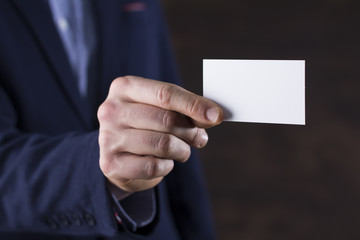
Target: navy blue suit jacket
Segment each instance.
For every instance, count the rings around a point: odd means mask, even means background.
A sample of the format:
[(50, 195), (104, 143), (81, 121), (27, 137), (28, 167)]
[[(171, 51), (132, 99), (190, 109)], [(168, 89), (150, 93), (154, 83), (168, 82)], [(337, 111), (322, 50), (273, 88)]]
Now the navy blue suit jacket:
[[(100, 171), (98, 162), (99, 154), (96, 112), (98, 106), (106, 97), (110, 83), (116, 77), (130, 74), (169, 82), (178, 83), (177, 75), (173, 63), (160, 8), (156, 1), (144, 0), (145, 8), (138, 11), (132, 11), (128, 4), (134, 2), (129, 0), (114, 0), (94, 1), (97, 33), (99, 41), (95, 73), (97, 81), (91, 83), (90, 98), (85, 101), (81, 99), (78, 93), (76, 83), (60, 39), (53, 23), (46, 0), (1, 0), (0, 6), (0, 239), (92, 239), (97, 237), (123, 239), (130, 239), (134, 237), (116, 223), (109, 194), (106, 189), (104, 177)], [(193, 155), (186, 164), (177, 164), (172, 172), (157, 188), (157, 200), (158, 206), (157, 219), (150, 234), (145, 235), (144, 239), (211, 239), (213, 231), (206, 197), (203, 188), (198, 161)]]

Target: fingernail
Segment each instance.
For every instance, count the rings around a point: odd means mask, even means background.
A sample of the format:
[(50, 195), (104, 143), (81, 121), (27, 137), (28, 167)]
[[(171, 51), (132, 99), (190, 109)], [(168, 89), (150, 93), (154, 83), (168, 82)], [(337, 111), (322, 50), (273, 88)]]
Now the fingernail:
[(211, 108), (206, 111), (206, 116), (209, 121), (213, 123), (214, 123), (218, 120), (219, 114), (219, 110), (215, 107)]
[(207, 143), (208, 141), (208, 136), (206, 132), (204, 131), (201, 135), (201, 139), (198, 146), (200, 148), (204, 147)]

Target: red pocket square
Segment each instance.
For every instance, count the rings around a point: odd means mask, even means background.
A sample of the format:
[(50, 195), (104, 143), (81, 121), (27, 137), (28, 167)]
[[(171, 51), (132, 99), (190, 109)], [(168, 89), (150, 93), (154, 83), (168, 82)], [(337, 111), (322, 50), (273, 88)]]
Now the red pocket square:
[(124, 5), (123, 6), (123, 11), (127, 12), (144, 11), (146, 8), (146, 4), (142, 2), (131, 2), (133, 3), (128, 3)]

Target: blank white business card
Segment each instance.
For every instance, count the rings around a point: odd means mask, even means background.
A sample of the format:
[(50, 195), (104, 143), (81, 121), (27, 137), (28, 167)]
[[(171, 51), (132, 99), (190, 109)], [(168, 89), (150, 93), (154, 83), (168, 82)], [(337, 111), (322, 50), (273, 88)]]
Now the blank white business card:
[(245, 60), (203, 59), (203, 95), (224, 107), (229, 114), (225, 120), (230, 121), (285, 124), (305, 125), (305, 61), (301, 60)]

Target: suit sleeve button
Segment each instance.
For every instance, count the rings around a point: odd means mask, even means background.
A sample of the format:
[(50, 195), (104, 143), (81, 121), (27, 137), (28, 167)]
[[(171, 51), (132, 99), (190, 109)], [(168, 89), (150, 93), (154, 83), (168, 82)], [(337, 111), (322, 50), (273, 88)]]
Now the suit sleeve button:
[(46, 223), (51, 229), (56, 230), (60, 227), (59, 226), (57, 222), (52, 218), (48, 218), (47, 220), (46, 218)]
[(81, 226), (82, 225), (82, 221), (80, 216), (79, 215), (74, 213), (74, 214), (71, 215), (72, 222), (77, 226)]
[(64, 214), (60, 214), (59, 213), (58, 218), (61, 224), (65, 226), (69, 226), (70, 224), (69, 218), (65, 215)]
[(86, 223), (90, 226), (92, 226), (96, 225), (96, 223), (95, 219), (91, 214), (87, 213), (85, 215), (84, 213), (84, 218)]

